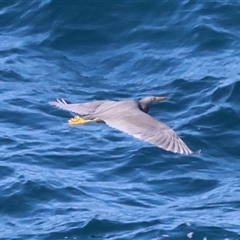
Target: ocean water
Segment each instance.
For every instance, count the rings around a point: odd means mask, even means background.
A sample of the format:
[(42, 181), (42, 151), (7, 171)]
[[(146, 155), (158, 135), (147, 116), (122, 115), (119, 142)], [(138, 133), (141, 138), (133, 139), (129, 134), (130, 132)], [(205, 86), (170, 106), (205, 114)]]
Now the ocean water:
[[(40, 239), (44, 240), (77, 239), (98, 239), (121, 240), (125, 239), (180, 240), (184, 239), (219, 240), (240, 240), (240, 47), (240, 2), (236, 0), (195, 1), (81, 1), (43, 0), (39, 1), (3, 0), (0, 4), (0, 120), (0, 240)], [(137, 99), (148, 95), (167, 95), (169, 100), (154, 105), (150, 111), (151, 115), (171, 126), (193, 150), (203, 150), (199, 155), (184, 156), (168, 152), (103, 125), (94, 123), (70, 127), (66, 122), (72, 115), (47, 104), (58, 97), (74, 103), (106, 99), (116, 100)]]

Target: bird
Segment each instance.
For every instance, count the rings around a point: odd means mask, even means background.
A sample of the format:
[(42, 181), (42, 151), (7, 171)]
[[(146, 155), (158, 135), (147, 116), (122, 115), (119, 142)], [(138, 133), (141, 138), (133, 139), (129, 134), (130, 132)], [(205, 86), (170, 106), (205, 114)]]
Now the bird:
[(49, 102), (49, 104), (76, 114), (76, 116), (68, 120), (69, 125), (82, 124), (92, 122), (103, 123), (113, 128), (117, 129), (134, 137), (140, 140), (147, 142), (165, 150), (181, 154), (187, 155), (200, 152), (200, 150), (196, 152), (192, 151), (175, 132), (175, 131), (164, 123), (150, 116), (148, 113), (150, 106), (154, 103), (168, 99), (166, 96), (148, 96), (138, 100), (124, 100), (120, 101), (106, 100), (102, 100), (80, 103), (69, 104), (63, 99), (57, 99), (54, 101)]

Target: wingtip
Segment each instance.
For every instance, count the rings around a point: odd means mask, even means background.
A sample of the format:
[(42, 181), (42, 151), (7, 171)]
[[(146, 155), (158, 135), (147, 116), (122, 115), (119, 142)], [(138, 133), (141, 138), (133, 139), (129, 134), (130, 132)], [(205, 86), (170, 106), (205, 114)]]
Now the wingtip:
[(195, 154), (200, 154), (201, 153), (201, 149), (199, 150), (198, 150), (192, 153)]
[(60, 104), (62, 104), (66, 105), (68, 103), (62, 98), (60, 99), (56, 99), (56, 101), (49, 101), (49, 104), (52, 105), (56, 106)]
[(196, 151), (193, 152), (193, 151), (188, 155), (196, 155), (201, 153), (201, 150), (198, 150)]

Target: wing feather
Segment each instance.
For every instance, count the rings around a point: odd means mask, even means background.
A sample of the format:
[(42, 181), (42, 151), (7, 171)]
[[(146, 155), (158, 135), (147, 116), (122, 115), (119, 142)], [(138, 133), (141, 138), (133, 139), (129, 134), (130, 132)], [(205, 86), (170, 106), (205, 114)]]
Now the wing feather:
[(165, 124), (153, 118), (149, 115), (145, 113), (138, 109), (132, 109), (131, 112), (127, 111), (121, 111), (121, 114), (118, 115), (116, 110), (115, 113), (111, 115), (107, 114), (99, 114), (98, 117), (105, 122), (109, 126), (124, 132), (135, 137), (139, 139), (150, 143), (166, 150), (174, 152), (188, 155), (193, 153), (191, 149), (182, 141), (172, 129)]
[(106, 101), (96, 101), (84, 103), (73, 104), (69, 104), (63, 99), (57, 99), (56, 101), (52, 101), (48, 103), (51, 105), (53, 105), (62, 109), (65, 110), (81, 115), (88, 115), (93, 114), (98, 107)]

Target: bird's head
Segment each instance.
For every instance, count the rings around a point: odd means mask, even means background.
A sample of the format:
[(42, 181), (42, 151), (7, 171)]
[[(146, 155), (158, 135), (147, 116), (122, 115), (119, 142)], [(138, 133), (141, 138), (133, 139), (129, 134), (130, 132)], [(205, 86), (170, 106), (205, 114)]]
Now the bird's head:
[(139, 103), (141, 107), (144, 112), (148, 112), (149, 108), (149, 106), (153, 103), (165, 100), (168, 98), (164, 96), (149, 96), (142, 98), (139, 102)]
[(143, 98), (139, 101), (142, 103), (148, 104), (148, 105), (153, 103), (156, 102), (162, 101), (167, 99), (167, 97), (163, 96), (148, 96)]

